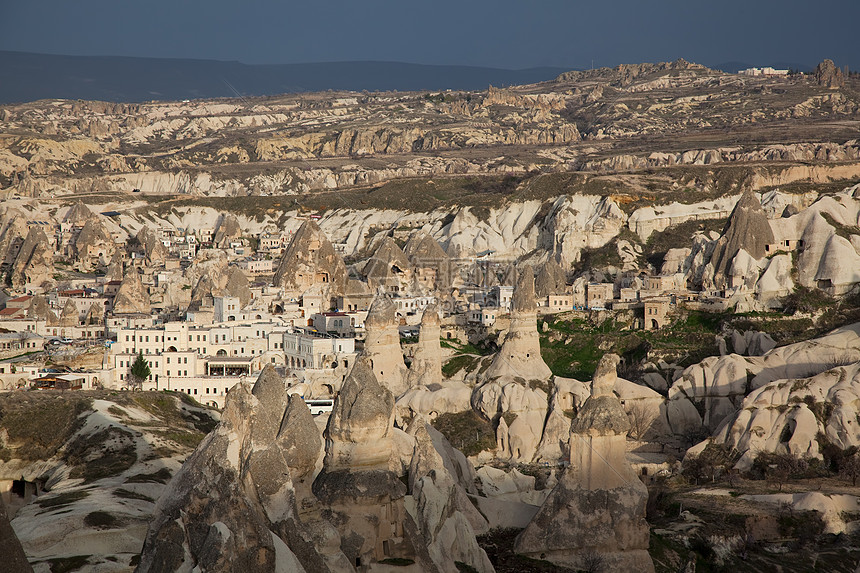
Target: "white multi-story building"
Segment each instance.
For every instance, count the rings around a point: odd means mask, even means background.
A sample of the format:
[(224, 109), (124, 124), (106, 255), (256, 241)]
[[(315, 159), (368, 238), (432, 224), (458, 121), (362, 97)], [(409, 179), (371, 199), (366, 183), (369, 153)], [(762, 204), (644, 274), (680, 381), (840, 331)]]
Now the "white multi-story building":
[(341, 366), (347, 367), (354, 362), (355, 354), (355, 339), (351, 337), (340, 337), (328, 335), (308, 329), (296, 328), (283, 333), (283, 349), (286, 367), (294, 370), (337, 368)]

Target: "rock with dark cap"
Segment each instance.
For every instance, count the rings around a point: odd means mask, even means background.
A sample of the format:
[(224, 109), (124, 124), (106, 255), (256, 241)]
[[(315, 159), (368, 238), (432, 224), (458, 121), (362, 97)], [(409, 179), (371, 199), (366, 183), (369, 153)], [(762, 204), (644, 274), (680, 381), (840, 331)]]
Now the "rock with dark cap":
[(487, 380), (503, 376), (517, 377), (527, 380), (547, 380), (552, 376), (552, 372), (541, 357), (539, 336), (537, 331), (535, 294), (534, 289), (534, 278), (530, 268), (520, 273), (513, 294), (510, 327), (502, 346), (484, 376)]
[(571, 423), (570, 444), (570, 464), (536, 515), (515, 541), (514, 549), (517, 553), (548, 560), (558, 565), (575, 569), (587, 569), (587, 563), (592, 555), (599, 555), (608, 571), (655, 571), (649, 552), (649, 528), (645, 518), (645, 506), (649, 493), (626, 459), (626, 433), (630, 426), (621, 404), (612, 391), (616, 376), (615, 372), (618, 356), (604, 354), (596, 371), (591, 395)]

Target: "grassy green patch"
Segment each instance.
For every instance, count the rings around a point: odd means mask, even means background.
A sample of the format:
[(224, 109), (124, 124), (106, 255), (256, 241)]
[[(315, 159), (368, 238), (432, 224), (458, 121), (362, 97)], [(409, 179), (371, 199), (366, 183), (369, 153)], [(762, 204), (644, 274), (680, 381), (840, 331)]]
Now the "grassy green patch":
[(76, 556), (48, 559), (47, 562), (50, 563), (50, 573), (66, 573), (79, 570), (86, 566), (91, 555), (80, 555)]
[[(200, 404), (191, 397), (181, 392), (136, 392), (131, 395), (132, 402), (163, 421), (165, 425), (181, 428), (190, 424), (197, 432), (208, 433), (217, 425), (217, 421), (206, 413), (208, 408)], [(182, 403), (189, 405), (201, 411), (193, 411), (180, 408)]]
[(837, 222), (832, 216), (827, 213), (822, 212), (821, 214), (828, 223), (834, 228), (837, 235), (846, 239), (850, 240), (852, 235), (860, 235), (860, 226), (844, 225)]
[(142, 474), (138, 474), (128, 477), (125, 481), (125, 483), (159, 483), (166, 484), (171, 479), (172, 475), (169, 469), (165, 468), (161, 468), (155, 472)]
[(697, 232), (721, 232), (727, 222), (726, 218), (719, 219), (687, 221), (660, 231), (653, 232), (647, 239), (643, 253), (649, 264), (659, 271), (663, 264), (665, 256), (669, 249), (686, 247), (690, 245), (692, 236)]
[(109, 427), (90, 434), (78, 437), (68, 445), (64, 454), (64, 460), (73, 467), (70, 473), (71, 478), (83, 478), (85, 483), (89, 483), (101, 479), (118, 475), (127, 470), (137, 461), (135, 439), (132, 433), (117, 427)]
[(389, 557), (378, 562), (381, 564), (396, 566), (401, 566), (399, 567), (414, 565), (415, 561), (411, 559), (395, 557)]
[(89, 492), (82, 490), (73, 490), (75, 491), (64, 492), (53, 496), (45, 495), (38, 497), (35, 502), (40, 508), (47, 509), (54, 509), (64, 507), (78, 501), (84, 499), (89, 496)]
[(468, 343), (461, 343), (457, 340), (442, 338), (440, 338), (440, 346), (454, 350), (459, 354), (464, 354), (487, 355), (492, 353), (497, 349), (490, 347), (479, 347), (467, 342)]
[(59, 449), (83, 424), (82, 414), (92, 409), (92, 399), (77, 396), (71, 397), (54, 392), (18, 394), (7, 394), (0, 397), (0, 429), (7, 431), (7, 446), (10, 456), (26, 460), (45, 460), (56, 454)]
[(150, 502), (155, 502), (155, 500), (149, 496), (122, 488), (119, 488), (113, 491), (113, 495), (120, 498), (125, 499), (131, 499)]
[(171, 430), (169, 431), (156, 431), (155, 434), (159, 436), (172, 441), (178, 444), (192, 449), (197, 447), (200, 442), (207, 435), (201, 432)]
[(461, 356), (456, 356), (447, 361), (442, 367), (442, 372), (444, 376), (449, 378), (461, 370), (465, 369), (467, 373), (474, 371), (479, 365), (481, 359), (473, 356), (465, 355), (459, 355)]
[(128, 416), (128, 413), (123, 409), (114, 405), (108, 407), (107, 411), (111, 414), (120, 418)]
[(432, 422), (433, 427), (443, 434), (453, 446), (468, 456), (475, 455), (481, 451), (494, 449), (496, 445), (495, 432), (491, 422), (485, 419), (473, 410), (458, 413), (446, 413), (439, 416)]
[(84, 520), (84, 524), (89, 527), (100, 529), (107, 529), (116, 528), (120, 523), (118, 519), (110, 513), (102, 511), (94, 511), (85, 516)]

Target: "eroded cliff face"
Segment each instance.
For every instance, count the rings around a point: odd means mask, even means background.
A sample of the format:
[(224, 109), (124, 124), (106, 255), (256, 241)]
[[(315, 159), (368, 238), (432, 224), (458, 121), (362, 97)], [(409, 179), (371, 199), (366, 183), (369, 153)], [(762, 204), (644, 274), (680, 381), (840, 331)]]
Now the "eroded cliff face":
[[(834, 121), (855, 119), (860, 108), (853, 78), (842, 78), (832, 63), (823, 62), (814, 76), (785, 78), (757, 78), (728, 74), (680, 60), (563, 74), (552, 82), (474, 92), (414, 93), (328, 93), (234, 100), (144, 103), (135, 105), (56, 101), (4, 106), (0, 112), (9, 134), (0, 139), (0, 190), (34, 198), (45, 194), (141, 190), (146, 193), (236, 196), (293, 193), (378, 184), (407, 177), (440, 177), (458, 174), (505, 174), (544, 171), (620, 172), (683, 165), (816, 162), (830, 164), (858, 161), (857, 140), (827, 128)], [(804, 132), (788, 133), (779, 145), (745, 145), (750, 133), (793, 118), (805, 119)], [(715, 144), (712, 148), (680, 150), (660, 138), (706, 131)], [(746, 107), (748, 101), (762, 101), (762, 106)], [(773, 175), (762, 169), (764, 180)], [(721, 135), (729, 127), (732, 137)]]

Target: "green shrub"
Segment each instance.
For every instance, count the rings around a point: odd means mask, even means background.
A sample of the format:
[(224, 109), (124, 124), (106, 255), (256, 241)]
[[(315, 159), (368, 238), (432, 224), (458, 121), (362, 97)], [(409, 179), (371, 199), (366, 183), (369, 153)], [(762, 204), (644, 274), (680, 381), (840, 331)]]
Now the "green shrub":
[(482, 451), (494, 449), (496, 445), (495, 432), (491, 423), (472, 410), (458, 413), (446, 413), (439, 416), (432, 422), (432, 426), (445, 436), (452, 445), (467, 456), (475, 455)]
[(107, 529), (114, 528), (119, 524), (119, 520), (111, 514), (103, 511), (96, 511), (88, 514), (84, 519), (84, 524), (89, 527), (100, 529)]

